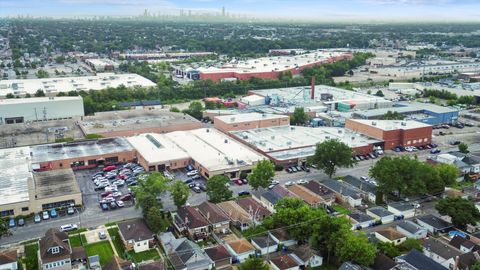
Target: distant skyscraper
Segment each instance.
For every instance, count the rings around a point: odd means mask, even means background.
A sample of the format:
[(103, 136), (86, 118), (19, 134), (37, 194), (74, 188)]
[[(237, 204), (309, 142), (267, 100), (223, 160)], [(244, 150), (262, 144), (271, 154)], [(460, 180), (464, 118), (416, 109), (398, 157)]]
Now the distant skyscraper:
[(146, 8), (144, 11), (144, 17), (148, 17), (148, 11)]
[(222, 7), (222, 17), (225, 17), (226, 15), (225, 7)]

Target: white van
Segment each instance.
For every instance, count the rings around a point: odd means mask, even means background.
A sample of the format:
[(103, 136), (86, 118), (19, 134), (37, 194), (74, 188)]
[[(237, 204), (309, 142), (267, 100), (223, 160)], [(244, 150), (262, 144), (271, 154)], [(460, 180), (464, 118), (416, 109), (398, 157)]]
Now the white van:
[(78, 226), (75, 224), (65, 224), (67, 225), (62, 225), (60, 228), (61, 231), (66, 232), (76, 230), (78, 229)]

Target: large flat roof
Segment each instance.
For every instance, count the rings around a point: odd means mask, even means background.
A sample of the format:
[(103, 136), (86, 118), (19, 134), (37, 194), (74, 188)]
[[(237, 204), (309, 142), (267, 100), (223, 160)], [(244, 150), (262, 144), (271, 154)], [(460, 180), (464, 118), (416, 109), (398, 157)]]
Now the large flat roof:
[(278, 56), (274, 56), (251, 59), (244, 61), (239, 61), (227, 63), (221, 66), (203, 67), (195, 68), (202, 73), (224, 73), (228, 72), (245, 73), (252, 73), (263, 72), (280, 71), (298, 68), (305, 66), (316, 64), (327, 63), (336, 57), (339, 57), (351, 54), (347, 52), (341, 52), (329, 50), (319, 50), (299, 55)]
[(216, 116), (215, 119), (231, 124), (232, 123), (238, 123), (254, 121), (266, 120), (279, 119), (287, 119), (290, 117), (286, 115), (270, 114), (264, 114), (258, 113), (252, 112), (254, 113), (243, 113), (239, 114), (231, 115)]
[(164, 134), (164, 136), (174, 142), (192, 158), (210, 171), (227, 170), (235, 170), (241, 167), (252, 164), (260, 160), (264, 159), (264, 157), (242, 144), (215, 129), (209, 128), (203, 128), (199, 129), (186, 131), (178, 131)]
[(32, 155), (32, 162), (36, 163), (52, 161), (75, 158), (102, 155), (113, 153), (116, 153), (133, 150), (132, 146), (128, 142), (125, 138), (119, 137), (114, 138), (110, 138), (95, 140), (89, 140), (66, 143), (60, 143), (41, 145), (33, 146), (31, 147)]
[(350, 121), (352, 121), (356, 122), (376, 128), (386, 131), (391, 130), (395, 130), (399, 129), (403, 130), (414, 129), (431, 126), (431, 125), (412, 120), (368, 120), (354, 119), (350, 119)]
[(119, 131), (136, 129), (153, 128), (158, 128), (170, 126), (175, 126), (194, 123), (200, 123), (199, 121), (187, 114), (155, 110), (122, 110), (124, 111), (106, 112), (98, 112), (93, 116), (85, 116), (82, 121), (79, 121), (79, 124), (86, 133), (90, 134)]
[(316, 145), (317, 144), (329, 139), (337, 139), (345, 143), (352, 148), (360, 147), (381, 141), (374, 139), (344, 128), (328, 127), (319, 127), (315, 128), (295, 126), (279, 126), (273, 127), (239, 131), (232, 131), (231, 134), (241, 140), (245, 141), (252, 146), (278, 160), (283, 160), (310, 156), (314, 154)]
[(0, 204), (9, 204), (27, 201), (29, 200), (28, 183), (28, 179), (32, 177), (30, 162), (30, 152), (29, 147), (18, 147), (16, 148), (0, 149), (0, 197), (2, 198)]
[(37, 199), (41, 199), (45, 198), (62, 196), (76, 194), (80, 193), (80, 189), (79, 187), (72, 169), (71, 168), (67, 169), (64, 169), (39, 172), (34, 173), (35, 194)]
[(174, 142), (162, 134), (149, 133), (147, 134), (143, 134), (127, 138), (128, 142), (138, 151), (138, 153), (150, 163), (152, 164), (156, 163), (160, 163), (172, 160), (187, 159), (190, 157), (187, 153)]
[(0, 96), (5, 96), (9, 93), (15, 95), (23, 95), (28, 93), (33, 95), (38, 90), (42, 90), (47, 94), (55, 94), (60, 92), (97, 90), (105, 89), (111, 87), (118, 87), (122, 85), (129, 87), (139, 86), (146, 87), (153, 87), (157, 85), (149, 80), (137, 74), (126, 74), (100, 73), (94, 76), (74, 77), (44, 78), (45, 79), (28, 79), (4, 80), (0, 81)]
[(42, 97), (22, 98), (0, 99), (0, 106), (5, 105), (27, 104), (28, 103), (40, 103), (47, 102), (52, 103), (66, 101), (77, 100), (81, 102), (83, 102), (83, 98), (80, 96), (66, 96), (64, 97)]

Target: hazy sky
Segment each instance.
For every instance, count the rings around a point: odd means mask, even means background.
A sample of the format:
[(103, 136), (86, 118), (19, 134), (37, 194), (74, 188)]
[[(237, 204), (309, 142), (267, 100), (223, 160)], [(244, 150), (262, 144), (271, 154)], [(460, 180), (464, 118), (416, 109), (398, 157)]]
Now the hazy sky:
[(179, 9), (192, 10), (212, 10), (219, 11), (223, 5), (228, 12), (252, 15), (258, 17), (270, 17), (315, 20), (396, 20), (443, 21), (462, 20), (460, 21), (480, 20), (480, 0), (223, 0), (184, 0), (180, 1), (170, 0), (0, 0), (0, 16), (27, 14), (37, 16), (53, 16), (57, 17), (103, 15), (141, 15), (144, 9), (148, 9), (150, 13), (166, 12), (179, 14)]

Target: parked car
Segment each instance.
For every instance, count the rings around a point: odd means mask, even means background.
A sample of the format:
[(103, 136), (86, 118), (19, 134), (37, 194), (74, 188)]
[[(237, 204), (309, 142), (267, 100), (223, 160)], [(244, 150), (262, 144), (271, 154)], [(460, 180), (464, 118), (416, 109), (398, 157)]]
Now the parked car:
[(15, 219), (11, 218), (9, 221), (9, 227), (11, 228), (16, 227), (16, 224)]
[(200, 188), (196, 186), (194, 188), (193, 186), (193, 191), (197, 193), (201, 193), (202, 192)]
[(115, 201), (110, 202), (110, 206), (109, 204), (110, 208), (110, 209), (114, 209), (118, 208), (118, 207)]
[(107, 238), (105, 231), (99, 231), (98, 233), (99, 239), (103, 240)]
[(246, 191), (242, 191), (238, 193), (238, 196), (246, 196), (250, 195), (250, 192)]
[(121, 196), (119, 200), (123, 201), (127, 201), (132, 199), (132, 195), (130, 194), (126, 194), (122, 196)]
[(108, 204), (106, 203), (101, 203), (100, 205), (102, 210), (105, 211), (109, 209), (108, 206)]
[(187, 176), (191, 177), (198, 174), (198, 171), (197, 170), (193, 170), (188, 172), (187, 171)]
[(40, 215), (39, 214), (35, 214), (34, 218), (34, 222), (36, 223), (40, 223), (41, 221), (42, 220)]
[(75, 211), (74, 207), (68, 207), (67, 212), (68, 215), (72, 215), (76, 212)]
[(60, 226), (60, 230), (64, 232), (66, 232), (76, 230), (78, 229), (78, 226), (75, 224), (68, 224)]
[(240, 185), (244, 185), (243, 184), (242, 180), (238, 179), (239, 180), (235, 180), (235, 182), (236, 184), (242, 186)]
[(112, 191), (106, 191), (104, 192), (103, 192), (99, 195), (103, 198), (106, 197), (111, 194), (112, 194)]
[(50, 215), (52, 218), (56, 218), (58, 216), (56, 210), (57, 209), (51, 209), (50, 211)]
[(248, 180), (246, 179), (241, 179), (242, 183), (244, 184), (248, 184)]
[(24, 226), (25, 224), (25, 220), (22, 218), (21, 217), (18, 221), (18, 226)]
[(458, 145), (462, 143), (458, 140), (453, 140), (455, 141), (451, 141), (450, 144), (453, 145)]
[(441, 150), (437, 148), (435, 148), (431, 150), (430, 153), (433, 154), (437, 154), (441, 152)]
[(123, 195), (122, 192), (118, 191), (116, 192), (115, 192), (111, 195), (114, 197), (121, 197)]
[(125, 206), (124, 202), (120, 200), (121, 201), (116, 201), (117, 206), (120, 208), (124, 207)]
[(285, 186), (290, 186), (294, 184), (292, 181), (287, 181), (285, 184)]
[(105, 172), (111, 171), (116, 169), (116, 166), (114, 165), (110, 165), (103, 168), (104, 173)]
[(44, 220), (48, 220), (50, 218), (49, 213), (48, 211), (43, 211), (42, 215), (42, 219)]

